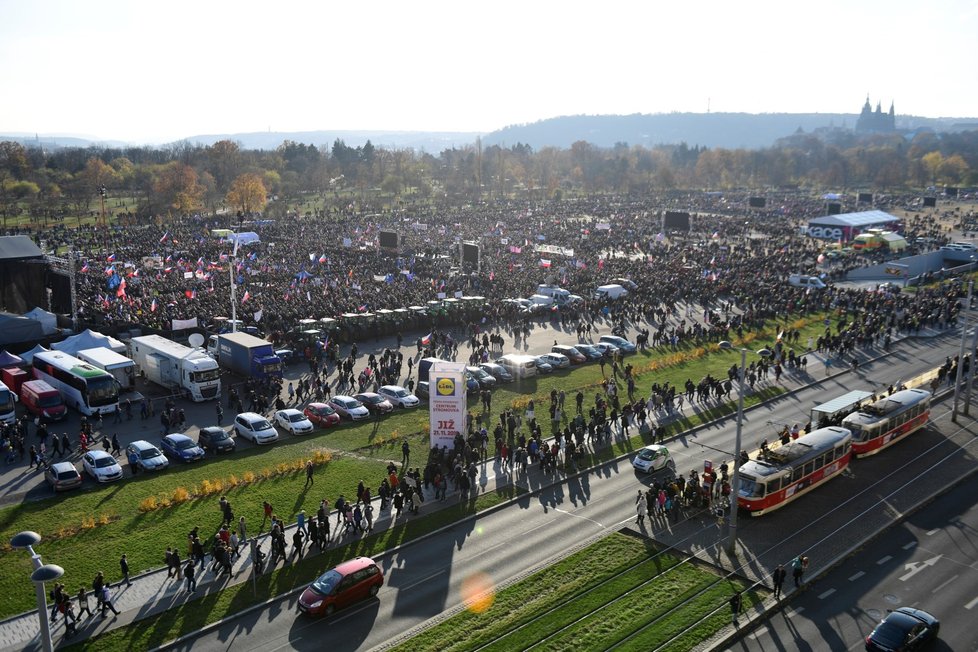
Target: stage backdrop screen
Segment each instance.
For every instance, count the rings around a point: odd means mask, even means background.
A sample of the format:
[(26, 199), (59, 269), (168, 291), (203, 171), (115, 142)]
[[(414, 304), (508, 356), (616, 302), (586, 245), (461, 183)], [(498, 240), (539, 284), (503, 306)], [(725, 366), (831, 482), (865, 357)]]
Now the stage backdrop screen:
[(766, 205), (766, 197), (749, 197), (749, 207), (754, 208), (764, 208)]
[(827, 215), (834, 215), (842, 213), (842, 207), (840, 203), (836, 202), (829, 202), (826, 207), (826, 211)]
[(936, 197), (923, 197), (923, 207), (936, 207)]
[(479, 265), (480, 249), (478, 244), (471, 242), (462, 242), (462, 257), (463, 263), (467, 263), (473, 265)]
[(690, 215), (688, 212), (666, 211), (664, 218), (664, 228), (671, 229), (690, 230)]
[(862, 203), (873, 203), (873, 193), (858, 193), (858, 201)]
[(398, 232), (380, 231), (379, 236), (379, 243), (380, 247), (394, 249), (398, 248)]

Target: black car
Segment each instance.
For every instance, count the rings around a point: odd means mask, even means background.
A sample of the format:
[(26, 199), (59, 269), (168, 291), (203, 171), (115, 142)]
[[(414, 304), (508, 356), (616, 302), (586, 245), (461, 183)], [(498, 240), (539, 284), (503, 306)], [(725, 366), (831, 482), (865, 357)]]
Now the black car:
[(233, 452), (236, 447), (236, 442), (227, 431), (222, 428), (217, 426), (200, 428), (198, 438), (198, 442), (199, 446), (207, 451), (218, 452)]
[(874, 629), (866, 639), (865, 649), (871, 652), (878, 651), (905, 651), (922, 649), (937, 639), (940, 627), (939, 621), (932, 615), (921, 610), (908, 607), (901, 607), (889, 613), (885, 619)]

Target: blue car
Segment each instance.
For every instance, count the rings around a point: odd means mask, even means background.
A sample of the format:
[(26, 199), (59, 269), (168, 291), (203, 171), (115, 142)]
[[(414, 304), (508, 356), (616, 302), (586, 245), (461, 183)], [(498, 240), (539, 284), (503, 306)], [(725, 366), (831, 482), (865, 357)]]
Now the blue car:
[(161, 447), (165, 455), (173, 459), (178, 459), (183, 462), (190, 462), (199, 460), (204, 458), (205, 454), (204, 450), (191, 438), (183, 434), (168, 434), (162, 440)]

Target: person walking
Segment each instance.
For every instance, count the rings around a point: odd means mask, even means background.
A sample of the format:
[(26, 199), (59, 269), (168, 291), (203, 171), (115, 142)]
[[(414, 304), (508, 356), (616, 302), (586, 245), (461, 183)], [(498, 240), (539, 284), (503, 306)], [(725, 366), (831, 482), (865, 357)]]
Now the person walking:
[(308, 487), (314, 484), (314, 465), (312, 460), (308, 460), (305, 466), (306, 476), (306, 480), (304, 488)]
[(120, 611), (115, 606), (113, 602), (113, 597), (108, 586), (104, 585), (101, 590), (102, 614), (103, 619), (107, 617), (107, 612), (110, 608), (115, 615), (119, 615)]
[(216, 411), (217, 425), (222, 427), (222, 424), (224, 413), (223, 409), (219, 401), (216, 405)]
[(778, 564), (772, 575), (774, 590), (774, 596), (777, 600), (781, 598), (782, 587), (787, 574), (783, 564)]
[(638, 495), (636, 499), (636, 508), (637, 518), (636, 522), (640, 525), (644, 525), (644, 520), (648, 506), (647, 499), (644, 492), (640, 489), (638, 491)]
[(402, 449), (402, 467), (406, 467), (409, 462), (410, 456), (410, 449), (409, 444), (406, 439), (402, 444), (401, 451)]
[(791, 564), (792, 568), (792, 573), (795, 587), (799, 588), (803, 580), (803, 576), (808, 564), (808, 558), (805, 556), (800, 556), (793, 559)]
[(90, 608), (86, 591), (84, 586), (80, 586), (77, 596), (77, 601), (79, 609), (78, 616), (80, 618), (82, 613), (87, 613), (89, 618), (92, 616), (92, 612)]
[(738, 617), (742, 607), (742, 602), (741, 593), (738, 591), (730, 598), (729, 603), (731, 608), (732, 618), (732, 623), (735, 627), (739, 627)]
[(96, 598), (96, 610), (102, 610), (102, 589), (105, 585), (104, 574), (102, 571), (98, 571), (93, 581), (92, 585), (93, 593)]
[(127, 587), (131, 587), (132, 583), (129, 576), (130, 570), (127, 560), (126, 554), (122, 554), (120, 561), (120, 568), (123, 580), (126, 582)]
[(184, 569), (184, 573), (186, 577), (186, 593), (194, 593), (197, 585), (196, 578), (196, 567), (194, 562), (190, 559)]

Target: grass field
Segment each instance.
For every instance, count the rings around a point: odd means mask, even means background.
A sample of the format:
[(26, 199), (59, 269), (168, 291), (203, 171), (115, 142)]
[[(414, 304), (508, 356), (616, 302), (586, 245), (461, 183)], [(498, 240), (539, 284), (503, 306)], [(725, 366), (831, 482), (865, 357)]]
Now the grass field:
[[(304, 438), (285, 437), (273, 447), (249, 450), (152, 475), (141, 475), (112, 485), (0, 509), (0, 541), (8, 541), (14, 533), (31, 528), (43, 536), (39, 550), (47, 560), (64, 566), (69, 586), (89, 583), (99, 569), (111, 579), (118, 577), (118, 557), (125, 553), (134, 572), (161, 567), (166, 545), (185, 547), (186, 534), (198, 524), (205, 537), (213, 534), (221, 520), (216, 501), (226, 492), (237, 516), (244, 515), (252, 532), (262, 517), (261, 503), (267, 499), (281, 518), (291, 522), (300, 509), (313, 513), (323, 497), (333, 502), (339, 493), (352, 496), (359, 480), (376, 489), (389, 459), (400, 459), (400, 445), (406, 437), (411, 442), (414, 464), (421, 465), (427, 445), (427, 411), (400, 411), (382, 421), (347, 425)], [(740, 360), (737, 352), (719, 351), (714, 347), (689, 347), (675, 351), (647, 351), (627, 358), (639, 374), (637, 394), (646, 397), (653, 381), (681, 384), (688, 378), (697, 380), (708, 373), (724, 377), (730, 365)], [(495, 389), (492, 414), (512, 405), (522, 408), (532, 398), (545, 405), (551, 387), (565, 390), (570, 406), (578, 389), (585, 391), (587, 406), (600, 388), (601, 372), (597, 364), (583, 366)], [(22, 590), (22, 578), (29, 573), (29, 559), (23, 552), (0, 549), (0, 617), (32, 609), (33, 598)], [(667, 426), (667, 434), (675, 434), (736, 410), (733, 401), (687, 412)], [(649, 443), (639, 434), (585, 457), (584, 465), (601, 462)], [(319, 465), (314, 489), (303, 491), (304, 473), (291, 469), (314, 456), (333, 458)], [(773, 340), (780, 325), (772, 324), (765, 332), (747, 335), (742, 345), (757, 349)], [(199, 497), (144, 513), (139, 510), (147, 501), (168, 502), (181, 489)], [(802, 343), (809, 334), (822, 331), (821, 314), (792, 324), (802, 329)], [(783, 392), (781, 387), (770, 386), (746, 398), (748, 406)]]
[[(659, 552), (651, 541), (616, 532), (531, 576), (496, 592), (488, 609), (484, 600), (473, 600), (468, 609), (417, 634), (393, 649), (404, 652), (486, 650), (502, 652), (517, 649), (552, 650), (592, 650), (625, 649), (646, 651), (660, 648), (684, 651), (715, 633), (729, 621), (729, 611), (723, 608), (734, 591), (746, 588), (740, 580), (724, 578), (710, 568)], [(763, 594), (753, 591), (745, 593), (744, 608), (763, 599)], [(715, 609), (720, 609), (716, 617), (706, 617)]]

